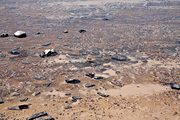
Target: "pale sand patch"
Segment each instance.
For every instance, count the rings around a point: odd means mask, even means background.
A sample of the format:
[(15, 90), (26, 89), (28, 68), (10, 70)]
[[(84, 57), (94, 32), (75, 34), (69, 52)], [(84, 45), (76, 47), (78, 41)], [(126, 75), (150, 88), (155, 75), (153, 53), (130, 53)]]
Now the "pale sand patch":
[(116, 71), (115, 71), (111, 69), (105, 71), (102, 73), (110, 75), (111, 76), (117, 76)]
[(53, 90), (52, 92), (46, 92), (42, 93), (42, 95), (46, 95), (47, 97), (47, 95), (59, 97), (66, 97), (65, 92)]
[(117, 89), (111, 89), (107, 90), (107, 94), (111, 96), (120, 96), (125, 97), (134, 96), (138, 96), (151, 95), (161, 93), (167, 91), (171, 90), (170, 89), (169, 87), (160, 85), (158, 84), (131, 84), (127, 85), (122, 87), (123, 88)]

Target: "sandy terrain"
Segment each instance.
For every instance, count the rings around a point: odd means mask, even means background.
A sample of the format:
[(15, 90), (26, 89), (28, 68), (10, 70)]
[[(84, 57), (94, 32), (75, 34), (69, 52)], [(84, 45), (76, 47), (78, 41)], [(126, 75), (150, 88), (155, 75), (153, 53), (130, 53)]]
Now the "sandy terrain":
[[(0, 35), (7, 33), (9, 37), (0, 37), (0, 120), (24, 120), (34, 114), (45, 111), (49, 115), (35, 120), (54, 120), (52, 119), (44, 119), (50, 116), (56, 120), (133, 120), (180, 120), (180, 94), (179, 90), (170, 88), (171, 83), (176, 83), (180, 85), (180, 1), (176, 0), (78, 0), (0, 0)], [(39, 56), (45, 49), (54, 49), (57, 53), (57, 55), (43, 58)], [(18, 38), (12, 35), (18, 30), (26, 31), (27, 37), (23, 38)], [(8, 108), (19, 105), (28, 105), (28, 109), (18, 110), (9, 110)], [(16, 47), (20, 54), (14, 55), (9, 52)], [(68, 83), (64, 80), (75, 79), (77, 83)]]

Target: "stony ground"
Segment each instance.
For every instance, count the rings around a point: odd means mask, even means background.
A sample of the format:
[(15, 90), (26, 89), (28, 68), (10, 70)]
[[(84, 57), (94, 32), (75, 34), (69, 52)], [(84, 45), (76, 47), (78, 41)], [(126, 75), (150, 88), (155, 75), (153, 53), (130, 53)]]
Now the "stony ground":
[[(0, 34), (7, 33), (9, 37), (0, 37), (0, 120), (24, 120), (32, 115), (43, 111), (49, 113), (37, 120), (59, 120), (63, 119), (70, 120), (146, 120), (180, 120), (180, 92), (176, 89), (171, 89), (170, 83), (175, 83), (180, 84), (180, 2), (177, 0), (153, 0), (149, 1), (139, 0), (46, 0), (0, 0)], [(40, 55), (45, 49), (54, 49), (58, 55), (41, 58)], [(26, 31), (27, 37), (23, 38), (14, 37), (13, 34), (18, 30)], [(20, 54), (14, 55), (9, 52), (16, 48)], [(14, 106), (20, 110), (9, 110)], [(17, 107), (21, 104), (29, 107), (23, 107)], [(65, 81), (74, 79), (72, 83)], [(53, 118), (45, 119), (49, 117)]]

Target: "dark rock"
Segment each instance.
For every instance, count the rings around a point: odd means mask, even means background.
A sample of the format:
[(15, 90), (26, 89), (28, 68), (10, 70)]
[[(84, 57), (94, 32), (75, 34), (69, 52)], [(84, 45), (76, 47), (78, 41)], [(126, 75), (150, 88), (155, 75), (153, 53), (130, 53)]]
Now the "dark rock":
[(104, 79), (104, 77), (100, 76), (95, 76), (94, 79), (99, 80)]
[(39, 118), (36, 120), (56, 120), (52, 117), (47, 117), (49, 118)]
[(108, 97), (110, 96), (101, 92), (98, 92), (96, 93), (102, 97)]
[(84, 87), (89, 88), (94, 87), (96, 85), (94, 84), (86, 83), (84, 86)]
[(174, 83), (170, 83), (171, 88), (173, 89), (180, 90), (180, 84)]
[(72, 102), (76, 102), (77, 100), (81, 100), (83, 98), (76, 96), (72, 96)]
[(35, 33), (38, 35), (42, 33), (40, 32)]
[(42, 46), (47, 46), (51, 45), (51, 42), (47, 42), (47, 43), (42, 44)]
[(69, 92), (65, 93), (66, 96), (70, 96), (71, 94), (72, 93), (67, 93)]
[(53, 49), (48, 49), (46, 50), (40, 54), (40, 57), (45, 58), (43, 57), (48, 57), (57, 55), (57, 52)]
[(19, 55), (20, 53), (19, 48), (15, 48), (11, 50), (10, 53), (14, 55)]
[(2, 38), (3, 38), (10, 36), (6, 33), (2, 33), (0, 36)]
[(20, 105), (16, 106), (8, 107), (8, 110), (19, 110), (28, 109), (29, 107), (29, 105), (25, 104), (24, 105)]
[(26, 97), (25, 98), (21, 98), (19, 101), (21, 102), (25, 102), (29, 99)]
[(9, 95), (13, 97), (16, 96), (20, 96), (20, 93), (16, 92), (14, 92)]
[(95, 73), (88, 73), (85, 75), (91, 78), (94, 78), (95, 77)]
[(4, 102), (1, 98), (0, 100), (0, 104), (3, 104)]
[(81, 29), (80, 31), (79, 29), (79, 33), (85, 33), (87, 31), (83, 29)]
[(69, 79), (64, 81), (67, 83), (73, 84), (77, 84), (81, 82), (80, 80), (76, 79)]
[(25, 32), (23, 31), (16, 31), (14, 34), (14, 36), (19, 38), (23, 38), (27, 36)]
[(108, 18), (103, 18), (102, 20), (106, 21), (110, 20)]
[(111, 82), (112, 84), (117, 86), (122, 87), (123, 85), (120, 81), (116, 80), (112, 80)]
[(52, 81), (46, 81), (43, 85), (43, 86), (48, 87), (52, 84)]
[(25, 119), (28, 120), (35, 120), (35, 119), (43, 116), (47, 116), (49, 114), (46, 112), (41, 112), (34, 114), (30, 117)]
[(47, 78), (45, 76), (38, 74), (34, 76), (34, 79), (37, 80), (45, 80)]
[(176, 44), (180, 44), (180, 40), (178, 40), (177, 39)]
[(129, 60), (127, 56), (123, 55), (115, 55), (110, 58), (117, 61), (128, 61)]
[(64, 30), (63, 33), (68, 33), (68, 30)]
[(33, 96), (37, 96), (41, 94), (41, 92), (35, 92), (31, 95)]

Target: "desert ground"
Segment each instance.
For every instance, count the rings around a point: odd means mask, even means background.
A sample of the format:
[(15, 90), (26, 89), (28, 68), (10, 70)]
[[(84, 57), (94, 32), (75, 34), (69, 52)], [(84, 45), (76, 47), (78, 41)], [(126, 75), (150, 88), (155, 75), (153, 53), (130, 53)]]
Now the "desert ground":
[[(0, 120), (98, 120), (180, 120), (180, 93), (179, 89), (180, 85), (180, 0), (0, 0), (0, 98)], [(25, 31), (26, 35), (23, 39), (13, 35), (17, 31)], [(56, 54), (51, 54), (45, 55), (47, 50), (53, 50)], [(38, 113), (44, 113), (38, 116)], [(175, 85), (174, 89), (171, 85)]]

